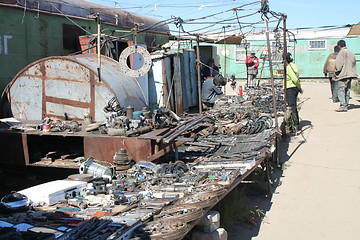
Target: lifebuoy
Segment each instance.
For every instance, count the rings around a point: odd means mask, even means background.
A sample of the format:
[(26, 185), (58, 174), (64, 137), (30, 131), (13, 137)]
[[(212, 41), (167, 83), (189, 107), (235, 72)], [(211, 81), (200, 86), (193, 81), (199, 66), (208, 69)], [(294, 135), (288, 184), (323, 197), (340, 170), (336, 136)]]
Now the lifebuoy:
[[(130, 77), (139, 77), (145, 75), (150, 69), (152, 64), (151, 57), (150, 53), (147, 50), (147, 49), (141, 46), (137, 45), (132, 45), (134, 46), (130, 46), (125, 49), (124, 49), (119, 58), (120, 68), (120, 70)], [(144, 63), (142, 67), (136, 70), (130, 68), (127, 64), (127, 58), (131, 55), (129, 54), (134, 54), (136, 53), (140, 54), (143, 58)]]

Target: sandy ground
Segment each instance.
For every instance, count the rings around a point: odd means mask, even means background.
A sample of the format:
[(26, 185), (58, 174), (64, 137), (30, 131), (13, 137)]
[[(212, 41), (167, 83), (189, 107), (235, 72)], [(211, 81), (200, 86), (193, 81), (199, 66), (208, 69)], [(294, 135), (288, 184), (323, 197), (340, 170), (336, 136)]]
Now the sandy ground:
[(275, 186), (273, 196), (266, 200), (262, 199), (254, 199), (254, 204), (258, 204), (266, 213), (265, 217), (257, 227), (243, 227), (237, 234), (231, 233), (228, 240), (246, 240), (250, 239), (263, 240), (303, 240), (307, 239), (326, 240), (360, 240), (360, 158), (359, 154), (360, 144), (360, 97), (353, 94), (350, 103), (350, 110), (344, 114), (333, 111), (340, 106), (332, 102), (328, 83), (320, 82), (303, 82), (304, 95), (300, 95), (301, 109), (300, 114), (302, 129), (301, 135), (282, 140), (280, 148), (281, 154), (281, 160), (284, 164), (283, 168), (277, 171), (281, 185)]

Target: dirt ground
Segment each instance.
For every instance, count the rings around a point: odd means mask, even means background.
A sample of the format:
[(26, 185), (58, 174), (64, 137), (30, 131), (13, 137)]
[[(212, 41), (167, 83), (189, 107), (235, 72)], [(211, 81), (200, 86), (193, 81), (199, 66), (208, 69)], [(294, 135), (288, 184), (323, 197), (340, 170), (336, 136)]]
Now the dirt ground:
[(304, 95), (300, 95), (301, 108), (300, 113), (302, 132), (297, 136), (283, 139), (280, 145), (282, 168), (275, 170), (274, 175), (278, 180), (274, 186), (272, 197), (249, 197), (250, 203), (258, 206), (266, 214), (262, 221), (258, 220), (257, 225), (243, 224), (228, 231), (230, 240), (302, 240), (306, 239), (327, 240), (360, 240), (360, 159), (359, 155), (360, 143), (360, 97), (352, 93), (349, 111), (340, 113), (333, 111), (339, 107), (339, 103), (333, 103), (330, 98), (330, 90), (328, 82), (303, 82)]

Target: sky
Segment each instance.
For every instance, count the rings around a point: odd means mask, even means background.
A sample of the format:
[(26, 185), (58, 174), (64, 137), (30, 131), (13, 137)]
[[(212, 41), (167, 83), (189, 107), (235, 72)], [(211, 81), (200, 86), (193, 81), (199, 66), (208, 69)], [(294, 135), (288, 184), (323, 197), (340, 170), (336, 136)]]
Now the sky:
[[(246, 0), (143, 0), (86, 0), (88, 1), (110, 7), (120, 8), (127, 11), (136, 13), (160, 20), (165, 20), (174, 17), (179, 17), (185, 21), (183, 25), (183, 30), (192, 32), (207, 33), (211, 32), (218, 33), (226, 29), (238, 31), (251, 32), (265, 27), (259, 11), (261, 5), (260, 1)], [(348, 24), (355, 24), (360, 22), (360, 0), (350, 0), (342, 1), (347, 4), (343, 4), (340, 0), (335, 6), (336, 1), (324, 0), (269, 0), (268, 3), (271, 11), (275, 13), (283, 13), (287, 15), (287, 29), (306, 28), (315, 28), (327, 26), (344, 26)], [(168, 24), (174, 32), (180, 29), (172, 22)], [(271, 18), (269, 24), (277, 25), (277, 18)], [(242, 6), (237, 11), (230, 10)], [(204, 19), (195, 19), (206, 16)]]

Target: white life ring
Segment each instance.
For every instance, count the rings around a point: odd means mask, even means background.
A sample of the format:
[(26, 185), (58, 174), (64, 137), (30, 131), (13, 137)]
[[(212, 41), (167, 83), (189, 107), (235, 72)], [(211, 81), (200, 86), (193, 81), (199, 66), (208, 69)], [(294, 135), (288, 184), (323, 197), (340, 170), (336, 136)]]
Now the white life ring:
[[(137, 45), (132, 45), (134, 46), (130, 46), (123, 50), (119, 58), (120, 68), (120, 70), (130, 77), (139, 77), (145, 75), (150, 69), (152, 64), (151, 57), (150, 53), (147, 50), (147, 49), (141, 46)], [(134, 54), (136, 53), (140, 54), (143, 58), (144, 63), (142, 67), (136, 70), (130, 68), (127, 64), (127, 58), (131, 55), (129, 54)]]

